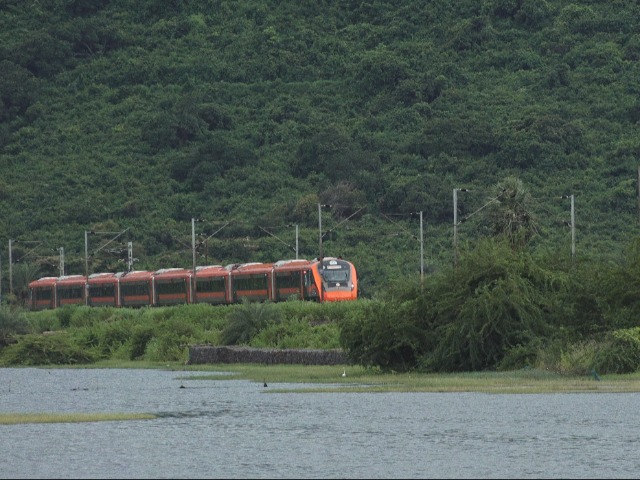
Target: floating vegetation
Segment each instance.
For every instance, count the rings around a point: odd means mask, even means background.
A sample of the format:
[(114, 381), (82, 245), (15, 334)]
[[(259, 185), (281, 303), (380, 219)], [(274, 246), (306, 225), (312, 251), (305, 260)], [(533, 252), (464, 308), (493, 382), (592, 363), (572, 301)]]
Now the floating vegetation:
[(155, 415), (144, 413), (0, 413), (0, 425), (20, 424), (29, 423), (68, 423), (87, 422), (110, 421), (143, 420), (154, 419)]
[[(458, 392), (509, 393), (601, 393), (640, 392), (640, 373), (599, 375), (600, 381), (596, 380), (592, 374), (563, 374), (542, 369), (530, 368), (502, 372), (492, 371), (455, 373), (383, 372), (378, 369), (352, 365), (337, 366), (317, 365), (301, 365), (218, 364), (182, 367), (187, 371), (202, 371), (200, 375), (180, 377), (192, 381), (204, 381), (249, 380), (261, 384), (268, 383), (270, 393), (385, 392)], [(303, 386), (295, 386), (291, 384), (306, 384)]]

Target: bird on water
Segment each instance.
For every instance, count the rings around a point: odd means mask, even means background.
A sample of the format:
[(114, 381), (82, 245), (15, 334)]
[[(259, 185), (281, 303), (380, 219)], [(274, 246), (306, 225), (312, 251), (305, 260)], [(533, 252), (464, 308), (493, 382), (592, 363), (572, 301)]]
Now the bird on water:
[(267, 382), (266, 384), (266, 379), (264, 379), (263, 387), (264, 385), (264, 387), (268, 387)]

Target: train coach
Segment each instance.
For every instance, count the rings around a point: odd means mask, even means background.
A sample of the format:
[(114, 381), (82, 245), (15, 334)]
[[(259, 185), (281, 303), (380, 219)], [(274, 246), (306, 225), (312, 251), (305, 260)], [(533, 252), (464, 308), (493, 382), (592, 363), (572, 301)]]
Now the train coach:
[(351, 262), (336, 257), (325, 257), (321, 260), (281, 260), (274, 263), (248, 263), (240, 264), (200, 266), (193, 270), (182, 268), (168, 268), (152, 271), (145, 270), (114, 273), (96, 273), (88, 276), (74, 275), (59, 277), (44, 277), (29, 283), (29, 309), (34, 310), (50, 309), (72, 304), (85, 304), (91, 306), (133, 307), (154, 306), (165, 306), (196, 303), (223, 304), (239, 303), (245, 300), (256, 302), (274, 301), (275, 302), (296, 299), (308, 301), (325, 302), (357, 300), (358, 294), (358, 283), (356, 269)]
[(97, 273), (89, 275), (87, 282), (87, 305), (92, 306), (120, 306), (120, 286), (119, 279), (124, 273), (114, 273), (106, 272), (104, 273)]

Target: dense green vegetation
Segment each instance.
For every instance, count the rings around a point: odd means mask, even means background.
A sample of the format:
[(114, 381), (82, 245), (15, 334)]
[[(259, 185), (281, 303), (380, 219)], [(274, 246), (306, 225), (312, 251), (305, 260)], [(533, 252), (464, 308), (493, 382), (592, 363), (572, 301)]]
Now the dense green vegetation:
[[(633, 2), (574, 0), (464, 0), (339, 2), (62, 0), (0, 1), (0, 244), (12, 244), (11, 265), (3, 247), (0, 283), (5, 303), (21, 304), (29, 279), (58, 273), (62, 246), (66, 273), (124, 270), (128, 242), (132, 242), (135, 269), (192, 266), (191, 219), (197, 218), (197, 264), (278, 260), (296, 255), (310, 259), (322, 253), (343, 256), (357, 265), (363, 302), (327, 324), (327, 345), (343, 344), (357, 362), (389, 369), (456, 370), (515, 367), (546, 360), (558, 367), (570, 356), (589, 358), (574, 362), (615, 371), (638, 369), (638, 201), (640, 13)], [(2, 351), (5, 357), (30, 338), (32, 351), (38, 351), (37, 342), (54, 342), (75, 361), (91, 361), (97, 356), (177, 358), (183, 355), (182, 342), (210, 339), (285, 346), (267, 325), (281, 325), (258, 307), (234, 306), (247, 310), (244, 320), (223, 320), (216, 328), (197, 326), (219, 317), (208, 310), (201, 320), (148, 324), (144, 316), (175, 315), (168, 310), (106, 313), (116, 321), (92, 322), (95, 338), (82, 343), (63, 320), (90, 315), (62, 310), (60, 335), (26, 337)], [(25, 332), (14, 310), (0, 313), (3, 345)], [(468, 189), (457, 196), (458, 268), (453, 268), (452, 191), (456, 188)], [(117, 324), (127, 341), (100, 344), (99, 338)], [(286, 345), (302, 347), (312, 336), (298, 311), (300, 336)], [(574, 195), (576, 243), (572, 245), (569, 203), (562, 195)]]
[(309, 348), (316, 349), (339, 348), (339, 324), (368, 301), (322, 304), (294, 301), (276, 304), (245, 303), (229, 306), (213, 306), (205, 304), (170, 307), (134, 309), (126, 308), (96, 308), (81, 306), (72, 306), (40, 312), (25, 312), (18, 308), (5, 305), (0, 308), (0, 331), (6, 340), (0, 351), (0, 365), (88, 364), (102, 360), (121, 360), (183, 362), (188, 359), (188, 346), (193, 344), (230, 345), (240, 344), (263, 348)]
[[(635, 5), (625, 2), (507, 0), (327, 2), (205, 1), (45, 0), (36, 3), (6, 0), (0, 3), (0, 242), (13, 239), (13, 289), (20, 294), (29, 277), (59, 273), (59, 247), (64, 247), (65, 273), (85, 273), (84, 231), (95, 231), (88, 241), (90, 271), (123, 270), (127, 243), (132, 241), (136, 269), (191, 265), (191, 218), (197, 218), (198, 264), (268, 261), (295, 256), (295, 224), (299, 226), (299, 255), (310, 259), (318, 254), (318, 203), (334, 205), (323, 213), (324, 253), (352, 259), (360, 269), (362, 294), (370, 297), (399, 275), (419, 273), (421, 261), (417, 212), (424, 212), (425, 271), (434, 272), (452, 260), (452, 188), (471, 188), (459, 198), (460, 219), (484, 206), (491, 187), (511, 174), (520, 178), (531, 192), (541, 224), (536, 247), (556, 249), (562, 260), (570, 252), (569, 205), (560, 195), (575, 194), (578, 257), (618, 260), (629, 239), (638, 233), (636, 189), (638, 147), (639, 18)], [(483, 236), (484, 210), (459, 228), (461, 247)], [(7, 252), (3, 249), (3, 293), (9, 291)], [(116, 241), (106, 232), (124, 232)]]
[(90, 364), (106, 360), (118, 360), (182, 362), (187, 359), (189, 344), (240, 345), (268, 348), (345, 348), (352, 363), (376, 371), (450, 372), (531, 368), (563, 374), (631, 373), (640, 370), (640, 302), (636, 291), (640, 281), (640, 241), (627, 254), (629, 262), (605, 269), (579, 265), (567, 272), (552, 262), (556, 257), (534, 256), (522, 240), (524, 225), (516, 233), (483, 240), (477, 248), (461, 257), (458, 267), (448, 267), (420, 282), (396, 282), (378, 299), (323, 304), (295, 301), (276, 303), (245, 303), (227, 306), (195, 305), (142, 309), (71, 306), (40, 312), (24, 312), (19, 306), (0, 306), (0, 332), (3, 343), (0, 352), (0, 365)]

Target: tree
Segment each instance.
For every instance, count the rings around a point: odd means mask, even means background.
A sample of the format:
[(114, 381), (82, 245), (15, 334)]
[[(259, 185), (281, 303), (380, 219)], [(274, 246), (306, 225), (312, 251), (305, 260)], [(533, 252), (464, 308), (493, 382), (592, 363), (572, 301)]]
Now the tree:
[(38, 81), (33, 74), (26, 69), (7, 60), (2, 60), (0, 63), (0, 69), (3, 73), (0, 77), (0, 118), (0, 122), (7, 121), (18, 115), (22, 115), (37, 97)]
[(423, 367), (434, 371), (471, 371), (497, 367), (511, 349), (529, 345), (549, 334), (550, 326), (546, 320), (549, 293), (554, 288), (560, 288), (562, 281), (550, 272), (540, 267), (527, 251), (514, 249), (506, 239), (483, 239), (475, 250), (466, 254), (461, 260), (459, 267), (430, 278), (425, 290), (425, 325), (432, 325), (430, 335), (432, 341), (422, 357)]
[(420, 357), (428, 350), (428, 339), (430, 332), (421, 324), (420, 305), (420, 298), (405, 300), (395, 298), (370, 304), (361, 310), (361, 316), (354, 316), (346, 318), (340, 323), (340, 342), (342, 346), (348, 353), (350, 360), (365, 366), (374, 366), (386, 371), (409, 371), (417, 368)]
[(21, 263), (13, 265), (12, 275), (13, 290), (19, 303), (23, 305), (27, 302), (28, 294), (28, 285), (30, 282), (38, 277), (39, 267), (33, 263)]
[(522, 181), (515, 177), (509, 176), (494, 186), (488, 218), (490, 229), (494, 236), (500, 236), (506, 238), (512, 248), (524, 247), (538, 232), (537, 222), (531, 208), (531, 198)]
[(244, 298), (241, 305), (231, 311), (228, 317), (228, 322), (221, 335), (221, 343), (225, 345), (231, 345), (248, 344), (255, 335), (268, 325), (279, 320), (274, 310), (270, 308), (270, 304), (251, 302)]

